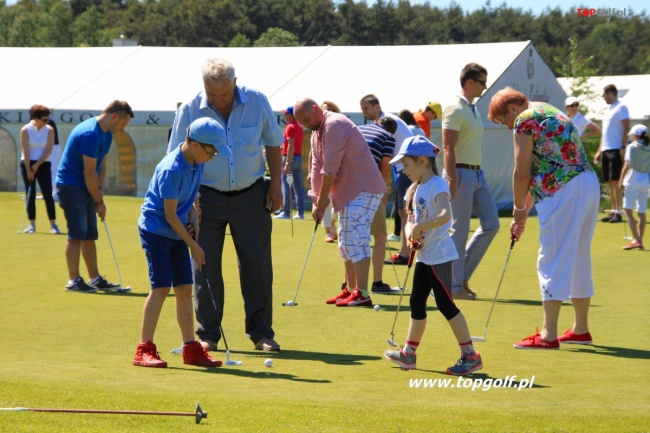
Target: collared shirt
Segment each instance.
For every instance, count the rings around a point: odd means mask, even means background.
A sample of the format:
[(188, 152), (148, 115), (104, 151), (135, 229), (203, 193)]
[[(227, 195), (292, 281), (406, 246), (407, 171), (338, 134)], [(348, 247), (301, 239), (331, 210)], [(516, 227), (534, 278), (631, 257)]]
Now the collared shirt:
[(166, 155), (157, 166), (144, 198), (144, 202), (141, 208), (141, 215), (138, 222), (139, 228), (158, 235), (173, 239), (180, 240), (181, 238), (166, 220), (164, 209), (164, 200), (177, 200), (177, 206), (176, 213), (183, 225), (187, 224), (188, 220), (187, 216), (196, 197), (203, 174), (205, 164), (200, 163), (190, 164), (182, 153), (179, 146)]
[(474, 105), (469, 103), (467, 99), (462, 96), (458, 96), (444, 111), (442, 125), (443, 130), (447, 129), (458, 131), (458, 138), (454, 150), (457, 163), (461, 163), (475, 165), (480, 165), (482, 158), (482, 146), (481, 142), (484, 128), (480, 114)]
[(203, 185), (222, 191), (237, 191), (248, 187), (265, 174), (266, 162), (264, 155), (264, 146), (277, 147), (282, 144), (283, 135), (275, 116), (265, 95), (258, 91), (237, 85), (235, 99), (230, 116), (227, 121), (215, 108), (210, 105), (204, 91), (199, 92), (192, 101), (182, 104), (176, 114), (167, 149), (168, 153), (185, 140), (188, 126), (197, 118), (210, 117), (221, 123), (226, 131), (227, 146), (230, 150), (230, 155), (220, 155), (205, 164)]
[(317, 131), (313, 131), (311, 136), (312, 158), (312, 189), (309, 195), (313, 197), (320, 192), (323, 174), (334, 177), (331, 192), (333, 208), (337, 213), (362, 192), (375, 193), (386, 193), (386, 188), (382, 176), (373, 158), (368, 145), (363, 135), (357, 126), (344, 115), (324, 110), (321, 126)]

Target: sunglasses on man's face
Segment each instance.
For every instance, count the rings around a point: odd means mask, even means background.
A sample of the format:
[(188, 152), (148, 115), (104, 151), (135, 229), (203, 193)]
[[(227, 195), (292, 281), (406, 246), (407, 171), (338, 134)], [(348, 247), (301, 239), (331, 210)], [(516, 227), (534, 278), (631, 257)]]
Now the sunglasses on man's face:
[(487, 81), (485, 80), (474, 79), (474, 81), (480, 84), (485, 87), (486, 87)]

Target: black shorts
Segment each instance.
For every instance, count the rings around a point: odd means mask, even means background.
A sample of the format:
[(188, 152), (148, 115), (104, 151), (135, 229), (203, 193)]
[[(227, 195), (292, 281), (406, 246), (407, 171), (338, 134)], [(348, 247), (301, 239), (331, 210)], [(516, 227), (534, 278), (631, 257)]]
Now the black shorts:
[(623, 164), (623, 160), (621, 156), (621, 150), (606, 150), (602, 152), (602, 163), (603, 181), (619, 181), (622, 169)]
[(412, 183), (412, 181), (400, 170), (398, 174), (397, 185), (397, 197), (398, 209), (402, 210), (406, 208), (405, 198), (407, 190)]

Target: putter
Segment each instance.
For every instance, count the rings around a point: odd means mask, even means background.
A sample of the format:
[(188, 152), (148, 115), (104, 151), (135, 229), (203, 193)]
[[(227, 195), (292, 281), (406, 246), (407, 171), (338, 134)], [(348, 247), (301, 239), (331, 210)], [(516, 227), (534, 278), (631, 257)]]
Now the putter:
[(509, 250), (507, 256), (500, 279), (491, 307), (486, 323), (484, 330), (483, 336), (481, 337), (471, 336), (472, 341), (477, 342), (487, 342), (486, 336), (489, 323), (498, 295), (504, 276), (509, 259), (516, 240), (512, 238)]
[(292, 239), (294, 236), (294, 227), (293, 223), (292, 206), (292, 195), (293, 177), (291, 173), (287, 175), (286, 176), (286, 181), (289, 186), (289, 195), (290, 205), (289, 207), (290, 211), (289, 215), (291, 222), (291, 233)]
[[(222, 327), (220, 323), (219, 327), (221, 334), (223, 338), (226, 349), (226, 362), (223, 364), (233, 366), (237, 365), (241, 365), (244, 363), (241, 361), (230, 361), (230, 353), (226, 338)], [(209, 292), (211, 300), (216, 312), (217, 308), (216, 303), (212, 292), (210, 284), (204, 269), (202, 269), (203, 275)]]
[(197, 403), (194, 412), (165, 412), (143, 411), (113, 410), (78, 409), (66, 409), (44, 408), (26, 408), (22, 407), (6, 408), (0, 408), (0, 411), (21, 411), (44, 412), (67, 413), (83, 413), (106, 414), (117, 414), (140, 415), (155, 415), (178, 416), (190, 416), (195, 417), (196, 424), (199, 424), (202, 419), (207, 418), (208, 414), (202, 410), (199, 404)]
[(317, 217), (314, 230), (309, 246), (303, 267), (293, 299), (286, 302), (282, 303), (283, 306), (297, 306), (296, 300), (307, 263), (308, 259), (314, 240), (320, 221)]
[(24, 229), (27, 213), (27, 209), (29, 198), (30, 193), (34, 182), (30, 182), (28, 185), (27, 191), (25, 197), (25, 211), (22, 218), (21, 227), (17, 234), (22, 234)]
[(124, 288), (123, 284), (122, 283), (122, 278), (120, 270), (114, 249), (111, 239), (106, 220), (105, 218), (104, 221), (103, 221), (108, 240), (112, 253), (118, 274), (119, 280), (119, 284), (120, 288), (116, 291), (119, 293), (123, 293), (130, 292), (131, 288)]
[[(395, 263), (391, 262), (392, 266), (398, 286), (392, 289), (399, 289), (401, 293), (401, 286), (398, 275), (396, 269)], [(389, 256), (388, 258), (392, 258), (392, 249), (390, 245), (390, 242), (386, 242), (387, 251)], [(391, 211), (391, 215), (390, 213), (389, 219), (393, 218), (396, 206), (394, 205), (393, 204)]]
[[(400, 295), (400, 296), (393, 323), (391, 331), (391, 338), (388, 339), (388, 344), (394, 347), (398, 347), (398, 344), (394, 340), (394, 331), (398, 315), (401, 305), (405, 289), (402, 289)], [(415, 250), (411, 250), (407, 267), (407, 270), (404, 282), (404, 285), (406, 285), (409, 275), (414, 259), (416, 251)]]

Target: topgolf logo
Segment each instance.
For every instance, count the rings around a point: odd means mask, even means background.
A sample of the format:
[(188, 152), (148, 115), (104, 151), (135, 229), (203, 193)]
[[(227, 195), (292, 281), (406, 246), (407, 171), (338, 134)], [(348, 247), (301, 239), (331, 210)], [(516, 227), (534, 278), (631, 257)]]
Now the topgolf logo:
[(589, 17), (595, 17), (593, 16), (602, 17), (618, 17), (622, 18), (627, 16), (627, 12), (626, 8), (621, 9), (615, 8), (576, 8), (578, 16)]

